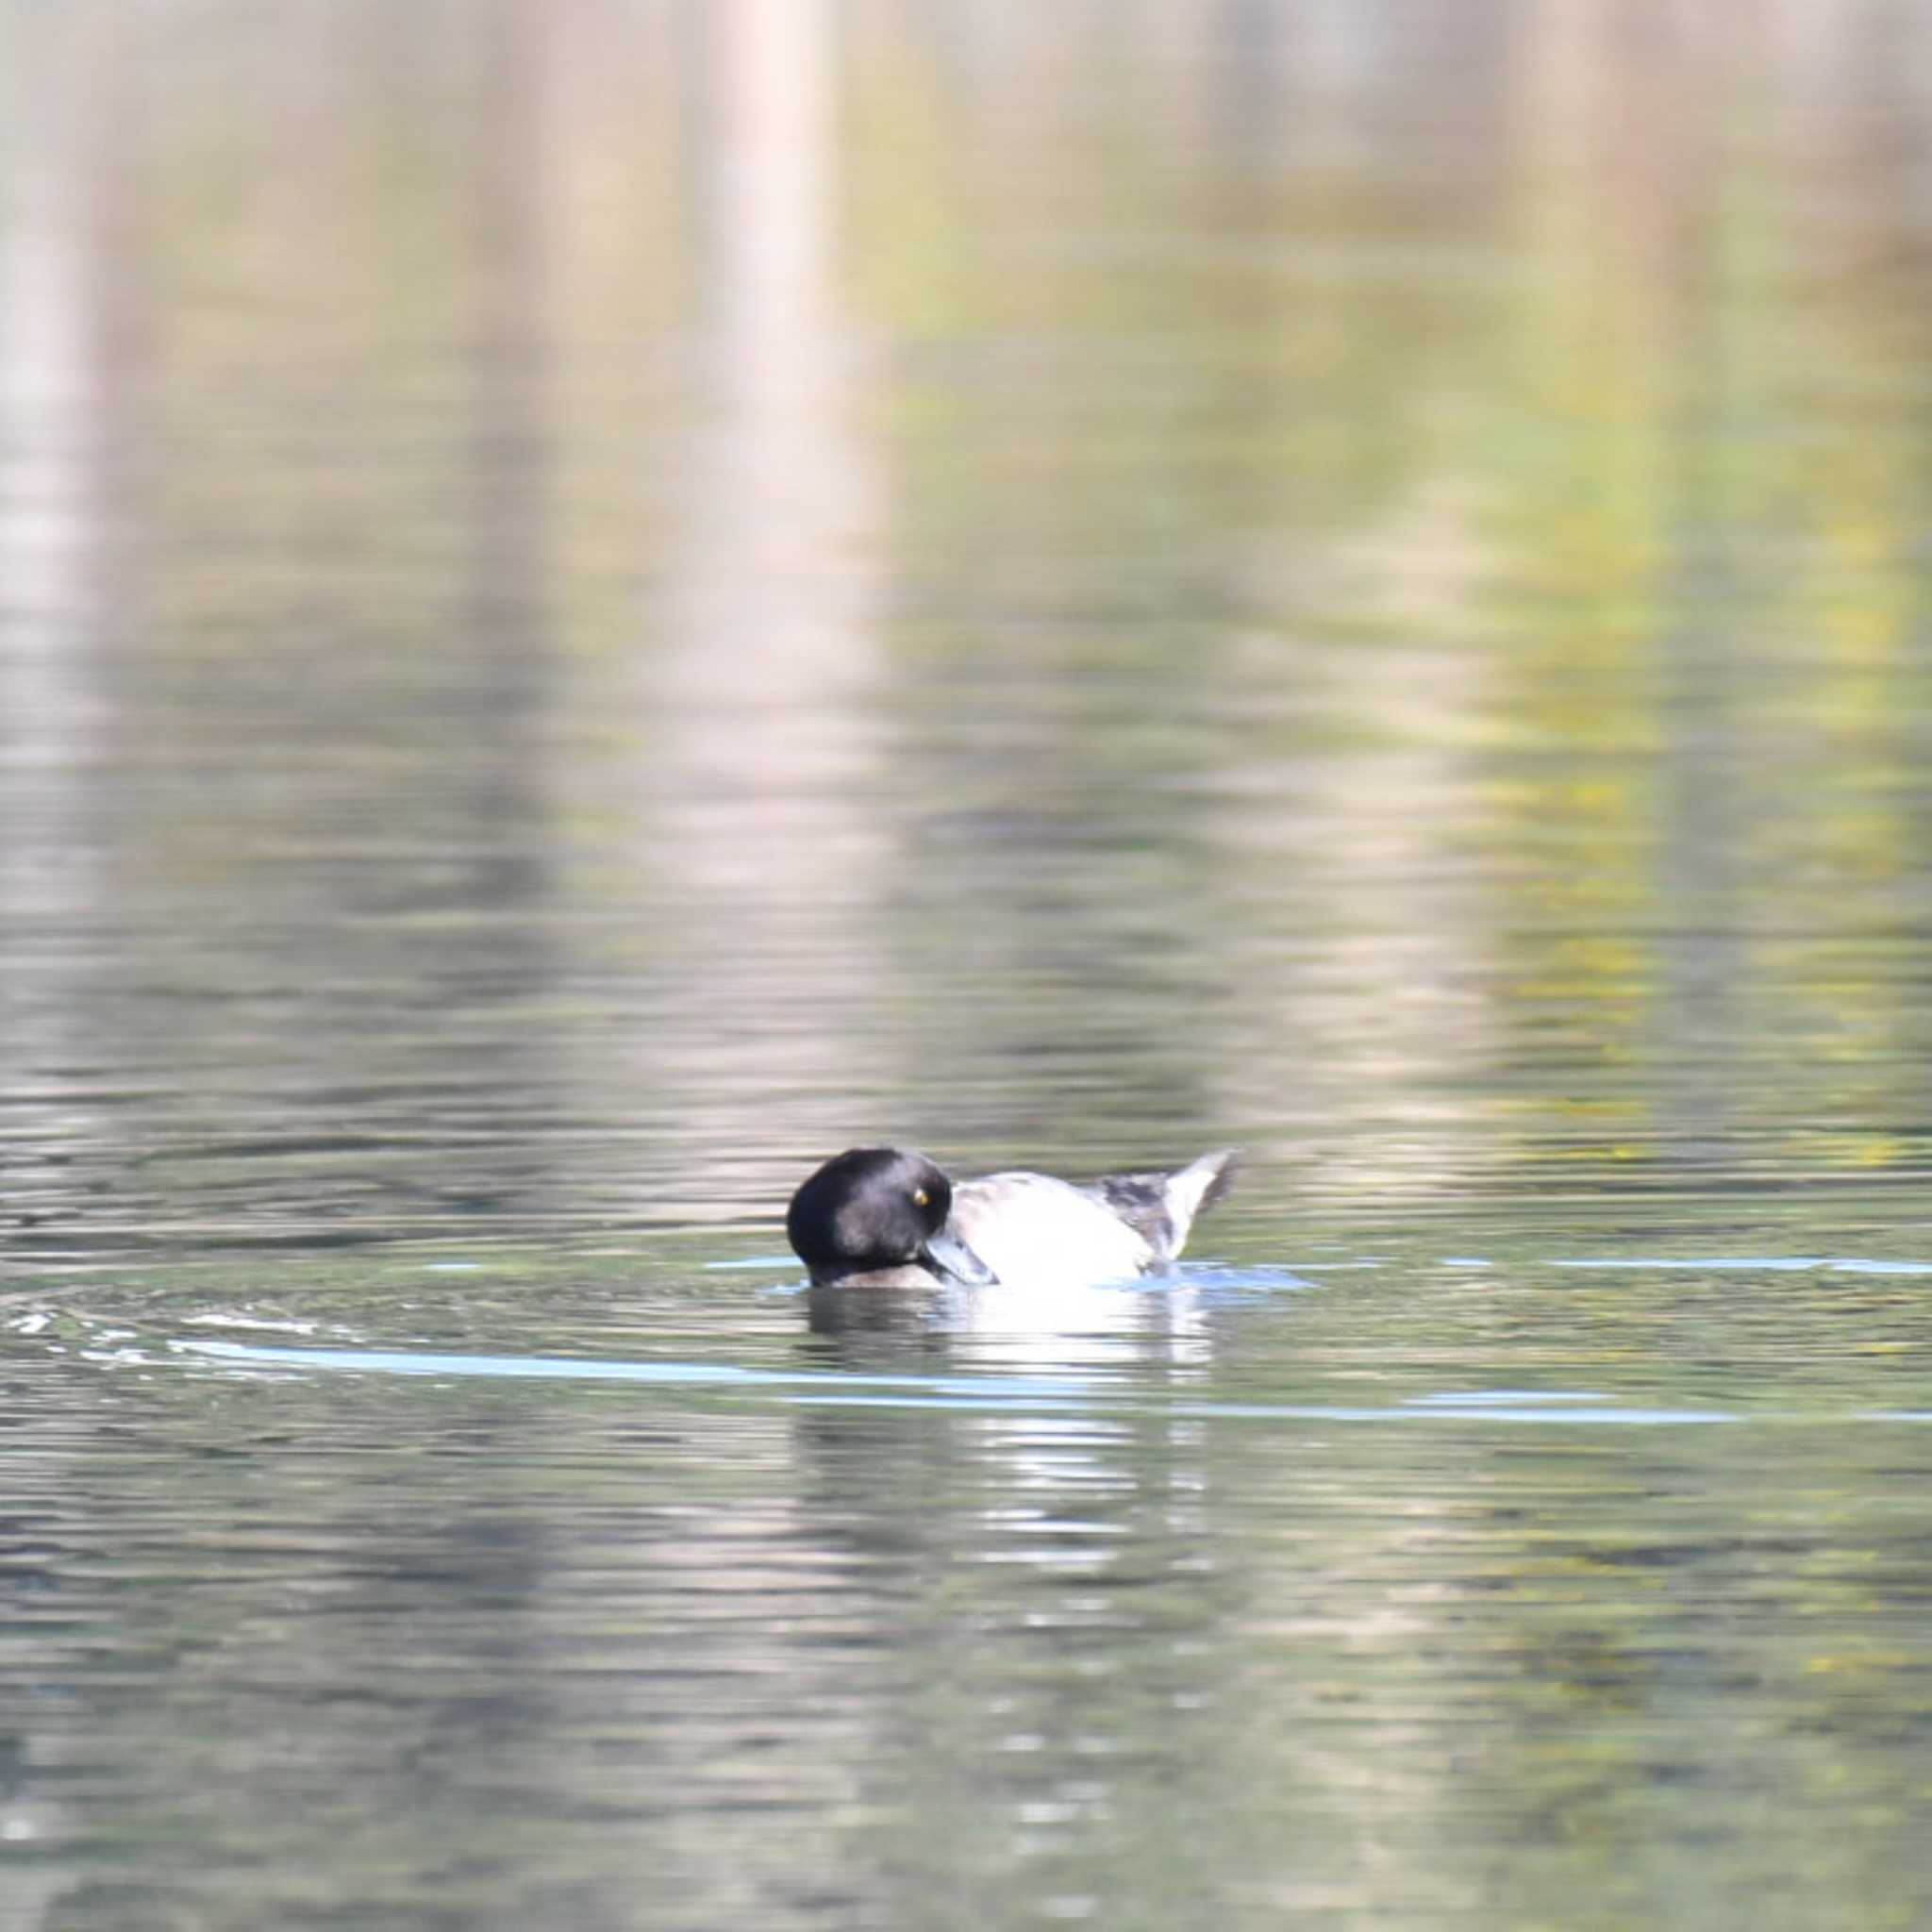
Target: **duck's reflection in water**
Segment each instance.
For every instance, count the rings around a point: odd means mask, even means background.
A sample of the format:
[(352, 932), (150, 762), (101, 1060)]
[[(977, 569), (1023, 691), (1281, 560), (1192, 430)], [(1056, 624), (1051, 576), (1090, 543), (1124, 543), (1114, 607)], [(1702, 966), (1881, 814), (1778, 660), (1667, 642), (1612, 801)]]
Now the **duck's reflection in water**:
[[(1208, 1311), (1197, 1286), (1181, 1276), (1049, 1291), (956, 1288), (927, 1295), (814, 1290), (808, 1351), (821, 1363), (932, 1379), (930, 1399), (915, 1389), (808, 1407), (798, 1414), (798, 1459), (810, 1494), (836, 1504), (851, 1557), (865, 1556), (891, 1623), (879, 1636), (894, 1656), (922, 1659), (901, 1716), (918, 1748), (881, 1756), (868, 1804), (881, 1827), (942, 1809), (958, 1828), (918, 1853), (927, 1882), (974, 1882), (979, 1895), (1030, 1897), (1065, 1859), (1103, 1855), (1154, 1822), (1137, 1818), (1150, 1757), (1171, 1759), (1175, 1777), (1204, 1754), (1199, 1714), (1219, 1707), (1214, 1682), (1226, 1585), (1209, 1553), (1204, 1425), (1147, 1398), (1166, 1381), (1192, 1384), (1209, 1359)], [(1174, 1875), (1198, 1900), (1214, 1894), (1204, 1868)], [(958, 1392), (984, 1375), (984, 1396)]]

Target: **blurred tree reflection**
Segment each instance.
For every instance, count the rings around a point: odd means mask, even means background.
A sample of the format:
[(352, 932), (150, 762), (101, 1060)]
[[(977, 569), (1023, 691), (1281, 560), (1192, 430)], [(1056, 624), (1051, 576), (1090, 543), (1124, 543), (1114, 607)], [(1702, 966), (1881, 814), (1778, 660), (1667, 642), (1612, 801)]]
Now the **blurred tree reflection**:
[[(1225, 4), (1175, 8), (501, 4), (460, 16), (359, 0), (229, 23), (187, 14), (120, 30), (116, 61), (85, 65), (95, 9), (55, 30), (6, 11), (22, 67), (85, 75), (92, 111), (9, 126), (11, 254), (105, 291), (128, 376), (72, 391), (55, 444), (14, 408), (0, 455), (16, 534), (60, 493), (46, 463), (118, 448), (111, 622), (78, 581), (50, 594), (59, 662), (13, 620), (11, 742), (54, 745), (86, 710), (50, 694), (98, 660), (99, 829), (13, 834), (91, 852), (124, 958), (63, 988), (61, 1025), (154, 1071), (142, 1134), (170, 1146), (238, 1120), (251, 1095), (377, 1142), (328, 1212), (741, 1211), (770, 1201), (801, 1158), (861, 1129), (941, 1138), (961, 1160), (1058, 1146), (1075, 1166), (1240, 1137), (1321, 1191), (1770, 1175), (1802, 1164), (1916, 1170), (1924, 929), (1925, 128), (1932, 28), (1900, 8)], [(242, 1215), (313, 1217), (315, 1174), (292, 1164), (229, 1197)], [(728, 1157), (691, 1189), (692, 1141)], [(400, 1146), (425, 1117), (465, 1137)]]

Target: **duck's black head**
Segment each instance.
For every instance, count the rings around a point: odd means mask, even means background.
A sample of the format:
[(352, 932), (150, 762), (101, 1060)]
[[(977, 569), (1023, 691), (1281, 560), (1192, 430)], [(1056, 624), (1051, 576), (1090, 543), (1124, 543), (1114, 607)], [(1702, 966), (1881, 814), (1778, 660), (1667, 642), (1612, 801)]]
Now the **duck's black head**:
[(787, 1236), (817, 1284), (830, 1284), (860, 1277), (887, 1277), (898, 1272), (909, 1282), (925, 1277), (982, 1283), (992, 1281), (992, 1274), (948, 1225), (953, 1189), (945, 1174), (923, 1154), (894, 1148), (856, 1148), (828, 1160), (796, 1191), (787, 1213)]

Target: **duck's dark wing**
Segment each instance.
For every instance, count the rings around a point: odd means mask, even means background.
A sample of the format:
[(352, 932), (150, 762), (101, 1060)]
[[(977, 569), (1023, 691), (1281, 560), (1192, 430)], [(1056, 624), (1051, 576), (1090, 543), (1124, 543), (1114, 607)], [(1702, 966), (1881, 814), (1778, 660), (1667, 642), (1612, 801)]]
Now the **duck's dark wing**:
[(1181, 1169), (1103, 1175), (1085, 1190), (1148, 1241), (1158, 1260), (1170, 1261), (1179, 1254), (1199, 1213), (1221, 1197), (1230, 1184), (1239, 1165), (1236, 1149), (1224, 1149), (1206, 1155)]

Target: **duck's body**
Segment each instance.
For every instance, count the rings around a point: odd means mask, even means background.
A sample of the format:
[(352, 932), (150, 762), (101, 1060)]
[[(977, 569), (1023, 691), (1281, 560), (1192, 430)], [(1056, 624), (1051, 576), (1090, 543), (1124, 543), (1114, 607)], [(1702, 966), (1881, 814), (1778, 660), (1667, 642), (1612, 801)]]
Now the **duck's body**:
[(1174, 1171), (1111, 1174), (1085, 1187), (1027, 1171), (1004, 1172), (954, 1185), (926, 1157), (898, 1149), (853, 1149), (826, 1163), (798, 1190), (788, 1212), (788, 1234), (818, 1287), (932, 1288), (948, 1281), (976, 1286), (1065, 1285), (1127, 1279), (1164, 1266), (1178, 1257), (1196, 1215), (1224, 1191), (1233, 1174), (1234, 1150), (1218, 1150)]

